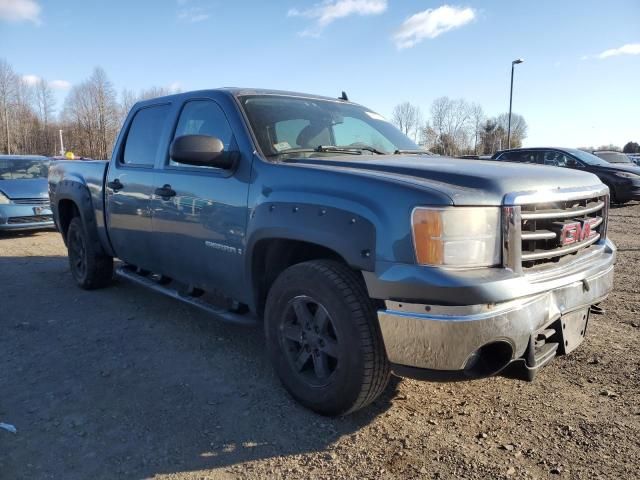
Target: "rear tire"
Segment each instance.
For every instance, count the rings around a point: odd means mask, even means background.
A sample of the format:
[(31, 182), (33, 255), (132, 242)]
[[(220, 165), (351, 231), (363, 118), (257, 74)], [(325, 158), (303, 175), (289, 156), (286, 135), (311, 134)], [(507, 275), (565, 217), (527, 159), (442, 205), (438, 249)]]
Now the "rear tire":
[(373, 402), (384, 390), (390, 378), (390, 370), (374, 306), (367, 294), (363, 280), (352, 270), (338, 261), (318, 260), (298, 264), (288, 268), (277, 278), (269, 292), (265, 312), (265, 329), (268, 351), (274, 367), (284, 386), (295, 399), (306, 407), (320, 414), (333, 416), (351, 413)]
[(79, 286), (84, 289), (90, 290), (105, 287), (111, 282), (113, 275), (113, 258), (108, 256), (97, 253), (94, 243), (90, 240), (80, 217), (74, 217), (71, 221), (67, 233), (67, 243), (70, 268), (73, 277)]

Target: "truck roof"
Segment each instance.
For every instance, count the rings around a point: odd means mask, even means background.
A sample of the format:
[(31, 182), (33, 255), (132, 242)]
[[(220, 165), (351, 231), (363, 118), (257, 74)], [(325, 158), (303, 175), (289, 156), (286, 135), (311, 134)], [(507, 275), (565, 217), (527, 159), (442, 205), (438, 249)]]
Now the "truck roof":
[(222, 87), (220, 88), (216, 88), (182, 92), (166, 96), (149, 99), (138, 102), (140, 104), (144, 104), (157, 101), (159, 99), (166, 99), (177, 98), (183, 96), (190, 96), (194, 94), (216, 91), (221, 92), (227, 92), (235, 97), (239, 97), (251, 95), (266, 95), (289, 96), (319, 100), (338, 101), (356, 105), (355, 103), (347, 100), (343, 100), (337, 97), (333, 97), (289, 91), (270, 89), (252, 88), (230, 87)]

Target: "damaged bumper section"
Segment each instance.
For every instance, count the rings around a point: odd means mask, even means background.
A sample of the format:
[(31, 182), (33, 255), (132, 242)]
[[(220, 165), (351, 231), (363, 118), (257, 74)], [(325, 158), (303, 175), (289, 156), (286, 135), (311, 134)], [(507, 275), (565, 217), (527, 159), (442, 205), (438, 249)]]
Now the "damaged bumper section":
[(377, 312), (387, 354), (396, 374), (415, 378), (446, 381), (479, 378), (500, 374), (511, 377), (532, 380), (537, 370), (552, 360), (556, 355), (567, 354), (580, 345), (587, 332), (591, 307), (604, 299), (612, 290), (616, 248), (608, 239), (599, 250), (597, 258), (589, 258), (588, 267), (563, 270), (563, 274), (534, 276), (524, 279), (530, 286), (523, 289), (523, 278), (514, 279), (513, 292), (530, 292), (507, 301), (467, 305), (444, 305), (386, 300), (386, 308)]

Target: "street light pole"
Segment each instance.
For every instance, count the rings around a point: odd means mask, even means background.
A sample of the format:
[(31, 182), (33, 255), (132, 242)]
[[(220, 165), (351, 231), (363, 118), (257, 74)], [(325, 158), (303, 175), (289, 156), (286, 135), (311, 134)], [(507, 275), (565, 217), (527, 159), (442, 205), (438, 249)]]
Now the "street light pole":
[(508, 148), (511, 148), (511, 130), (512, 108), (513, 87), (514, 69), (515, 65), (518, 64), (523, 63), (523, 59), (520, 58), (512, 61), (511, 75), (510, 98), (509, 106), (508, 127), (508, 136), (507, 140)]
[(63, 138), (62, 133), (63, 135), (63, 130), (60, 129), (59, 131), (60, 147), (60, 156), (64, 156), (65, 154), (64, 146), (63, 142)]

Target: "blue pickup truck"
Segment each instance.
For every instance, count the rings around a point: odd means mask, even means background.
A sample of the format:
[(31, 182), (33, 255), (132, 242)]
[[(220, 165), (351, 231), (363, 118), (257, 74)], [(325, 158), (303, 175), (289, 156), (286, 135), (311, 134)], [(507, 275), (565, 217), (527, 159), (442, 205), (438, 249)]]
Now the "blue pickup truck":
[(346, 99), (267, 90), (216, 89), (174, 95), (141, 102), (133, 106), (118, 138), (110, 161), (54, 162), (49, 171), (49, 190), (55, 222), (68, 248), (71, 274), (82, 289), (107, 287), (114, 274), (203, 309), (224, 320), (245, 323), (263, 322), (270, 359), (285, 388), (303, 405), (325, 415), (342, 415), (366, 406), (384, 390), (392, 371), (401, 376), (440, 381), (481, 378), (497, 374), (531, 380), (536, 372), (557, 355), (569, 353), (583, 341), (593, 307), (611, 292), (616, 248), (607, 237), (608, 189), (593, 174), (542, 166), (455, 159), (429, 155), (378, 114)]

